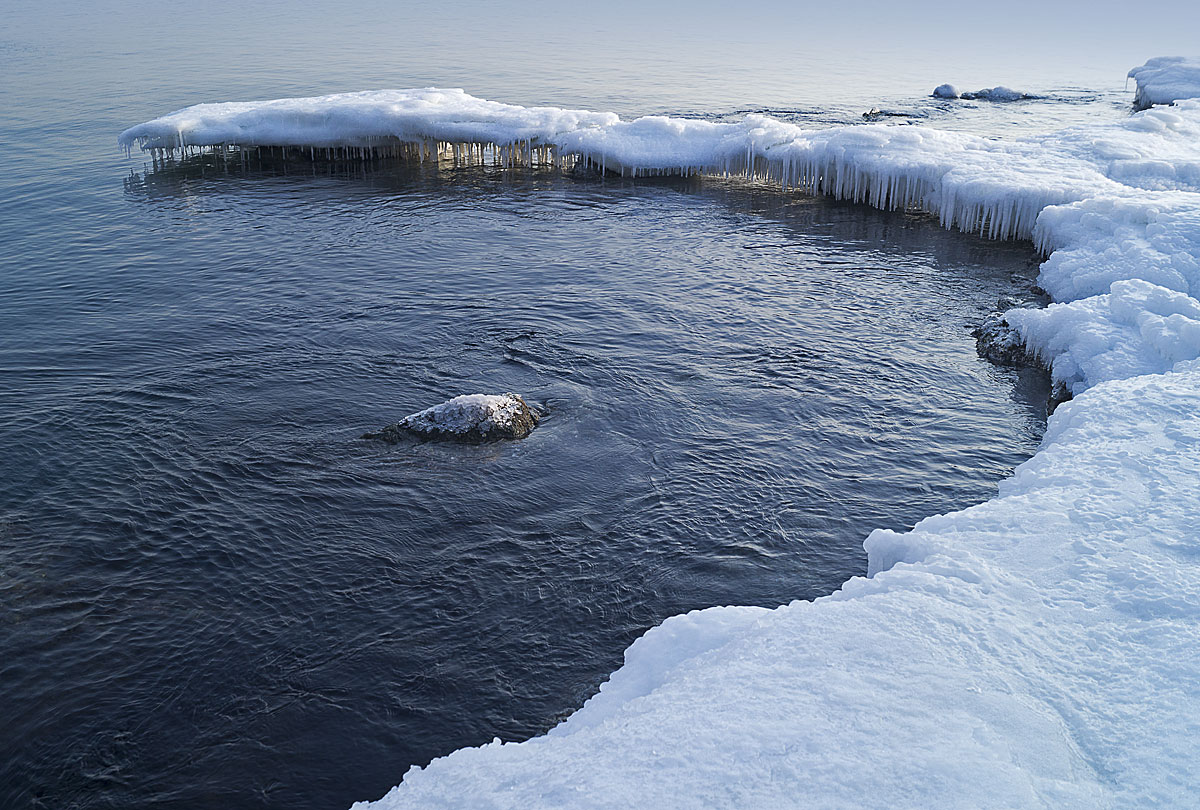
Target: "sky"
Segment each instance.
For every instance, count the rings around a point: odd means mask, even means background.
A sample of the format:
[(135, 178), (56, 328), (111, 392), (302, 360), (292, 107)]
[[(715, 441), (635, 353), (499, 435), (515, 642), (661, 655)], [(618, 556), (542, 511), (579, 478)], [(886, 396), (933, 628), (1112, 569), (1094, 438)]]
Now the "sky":
[[(1002, 6), (922, 0), (819, 3), (770, 1), (739, 4), (710, 2), (531, 0), (519, 3), (472, 0), (426, 3), (361, 0), (351, 3), (304, 1), (247, 3), (218, 0), (198, 6), (167, 6), (147, 0), (9, 0), (0, 56), (40, 47), (61, 81), (70, 81), (72, 72), (103, 76), (128, 95), (179, 92), (180, 102), (304, 94), (384, 87), (448, 85), (498, 100), (654, 111), (654, 102), (644, 98), (655, 82), (693, 88), (698, 103), (768, 102), (786, 95), (818, 102), (847, 87), (877, 84), (880, 93), (901, 96), (925, 93), (944, 81), (965, 89), (1002, 85), (1035, 91), (1067, 86), (1121, 87), (1127, 70), (1153, 56), (1200, 53), (1200, 2), (1011, 2)], [(243, 81), (229, 82), (232, 69)]]

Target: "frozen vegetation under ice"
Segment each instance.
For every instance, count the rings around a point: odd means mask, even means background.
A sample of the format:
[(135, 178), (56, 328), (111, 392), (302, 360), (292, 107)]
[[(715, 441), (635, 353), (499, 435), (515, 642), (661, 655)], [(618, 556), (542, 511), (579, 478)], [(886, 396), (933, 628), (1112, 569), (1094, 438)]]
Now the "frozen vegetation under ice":
[(1041, 447), (985, 504), (921, 521), (910, 533), (876, 530), (865, 540), (870, 570), (825, 598), (775, 608), (717, 607), (671, 618), (636, 641), (598, 695), (543, 737), (463, 749), (409, 772), (377, 808), (1014, 807), (1193, 807), (1200, 792), (1200, 655), (1200, 208), (1200, 104), (1195, 62), (1159, 58), (1133, 70), (1140, 105), (1174, 102), (1115, 121), (1006, 142), (918, 126), (858, 125), (811, 131), (758, 114), (730, 123), (652, 116), (624, 122), (612, 114), (499, 105), (453, 90), (392, 91), (191, 107), (123, 132), (120, 143), (164, 154), (203, 147), (230, 153), (269, 148), (294, 157), (332, 155), (559, 165), (581, 163), (625, 175), (716, 173), (768, 180), (792, 190), (933, 213), (944, 224), (998, 238), (1028, 238), (1048, 256), (1038, 279), (1054, 304), (1004, 313), (1009, 326), (1075, 398), (1054, 412)]

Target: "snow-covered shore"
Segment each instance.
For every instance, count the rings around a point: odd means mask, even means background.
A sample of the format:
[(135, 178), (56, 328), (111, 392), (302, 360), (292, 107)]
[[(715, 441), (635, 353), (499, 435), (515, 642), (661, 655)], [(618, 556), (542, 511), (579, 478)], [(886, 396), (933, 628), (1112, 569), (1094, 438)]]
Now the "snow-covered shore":
[(409, 772), (378, 808), (1192, 807), (1200, 788), (1200, 572), (1200, 101), (1181, 100), (1111, 123), (1012, 142), (912, 126), (861, 125), (811, 131), (755, 114), (732, 124), (651, 116), (624, 123), (611, 114), (499, 106), (456, 91), (422, 90), (190, 108), (126, 131), (121, 143), (155, 149), (224, 145), (370, 149), (401, 144), (480, 155), (502, 148), (559, 161), (566, 155), (629, 174), (723, 172), (769, 178), (785, 186), (890, 207), (923, 207), (951, 226), (999, 237), (1029, 237), (1049, 254), (1039, 281), (1057, 302), (1044, 310), (1011, 311), (1009, 321), (1076, 396), (1052, 415), (1041, 449), (984, 505), (924, 520), (909, 534), (878, 529), (866, 541), (870, 571), (825, 598), (775, 608), (717, 607), (669, 619), (629, 647), (624, 665), (583, 708), (541, 738), (461, 750)]

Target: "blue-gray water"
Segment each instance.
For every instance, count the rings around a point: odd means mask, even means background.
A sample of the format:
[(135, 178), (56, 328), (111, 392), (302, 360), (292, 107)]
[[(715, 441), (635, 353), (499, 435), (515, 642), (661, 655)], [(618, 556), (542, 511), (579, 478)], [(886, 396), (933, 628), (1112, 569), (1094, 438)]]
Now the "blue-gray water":
[[(1027, 292), (1038, 264), (1028, 244), (992, 244), (916, 218), (711, 180), (640, 182), (473, 168), (293, 166), (222, 167), (200, 160), (156, 172), (116, 151), (115, 134), (129, 124), (195, 102), (389, 86), (454, 85), (497, 100), (723, 117), (754, 109), (826, 126), (880, 106), (938, 125), (1007, 134), (1125, 113), (1129, 100), (1108, 84), (1025, 84), (1050, 99), (1003, 106), (937, 102), (923, 96), (950, 75), (865, 65), (802, 81), (717, 65), (700, 51), (604, 50), (592, 39), (550, 30), (530, 53), (427, 19), (400, 40), (380, 32), (401, 22), (375, 7), (321, 26), (318, 13), (235, 7), (170, 12), (158, 6), (87, 9), (16, 4), (0, 48), (8, 88), (0, 114), (2, 250), (0, 254), (0, 669), (4, 722), (0, 745), (0, 807), (339, 807), (384, 793), (410, 767), (461, 746), (540, 733), (591, 695), (635, 637), (670, 614), (722, 603), (770, 605), (825, 594), (866, 567), (860, 543), (872, 527), (905, 528), (923, 516), (981, 501), (1035, 447), (1044, 425), (1045, 377), (992, 366), (976, 356), (970, 332), (1004, 294)], [(524, 442), (473, 447), (414, 442), (391, 447), (360, 440), (359, 434), (461, 392), (522, 392), (549, 412), (542, 426)], [(557, 74), (534, 70), (536, 57), (556, 48)], [(181, 34), (185, 22), (213, 35)]]

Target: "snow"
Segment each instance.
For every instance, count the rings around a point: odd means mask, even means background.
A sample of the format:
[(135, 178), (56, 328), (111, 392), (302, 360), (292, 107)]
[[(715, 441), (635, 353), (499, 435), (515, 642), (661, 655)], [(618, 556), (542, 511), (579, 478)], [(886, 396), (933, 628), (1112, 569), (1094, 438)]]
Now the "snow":
[[(1041, 447), (985, 504), (925, 519), (909, 532), (876, 529), (866, 540), (869, 576), (853, 578), (830, 596), (775, 608), (717, 607), (667, 619), (628, 648), (624, 664), (583, 707), (542, 737), (463, 749), (412, 770), (373, 808), (834, 808), (1193, 807), (1200, 789), (1200, 519), (1200, 101), (1182, 100), (1117, 120), (1009, 142), (915, 126), (859, 125), (811, 131), (757, 114), (726, 123), (654, 116), (624, 122), (609, 114), (499, 106), (453, 90), (336, 95), (327, 112), (313, 99), (189, 108), (125, 132), (121, 143), (159, 150), (225, 145), (405, 149), (421, 158), (482, 159), (503, 149), (523, 162), (581, 162), (626, 175), (717, 173), (768, 179), (788, 189), (931, 212), (945, 224), (999, 238), (1029, 238), (1048, 255), (1038, 280), (1056, 302), (1045, 309), (1011, 309), (1004, 318), (1075, 398), (1054, 412)], [(1154, 59), (1135, 71), (1140, 95), (1177, 82), (1185, 62)]]
[(1137, 87), (1134, 104), (1136, 108), (1143, 109), (1158, 104), (1170, 104), (1180, 99), (1200, 97), (1200, 58), (1170, 57), (1158, 57), (1149, 60), (1143, 65), (1129, 70), (1128, 77), (1135, 79)]

